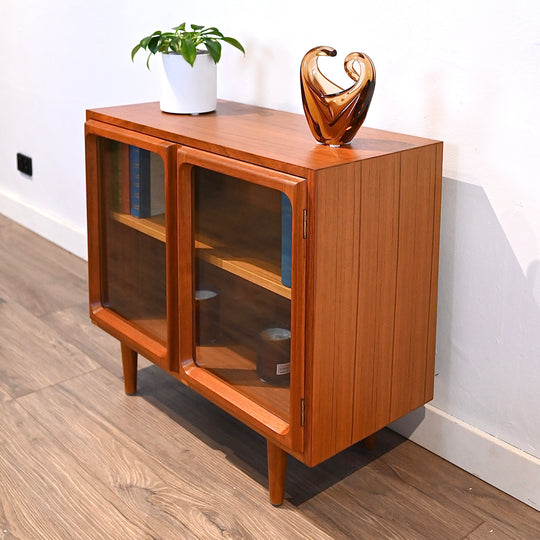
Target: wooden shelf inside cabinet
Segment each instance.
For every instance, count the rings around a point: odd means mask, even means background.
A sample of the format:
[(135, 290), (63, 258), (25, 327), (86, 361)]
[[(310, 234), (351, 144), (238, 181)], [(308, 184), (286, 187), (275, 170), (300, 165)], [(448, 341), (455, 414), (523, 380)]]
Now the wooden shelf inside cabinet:
[(271, 412), (285, 421), (289, 422), (289, 408), (290, 394), (288, 385), (274, 385), (261, 381), (257, 374), (254, 359), (249, 359), (249, 351), (244, 348), (236, 346), (217, 345), (213, 346), (198, 346), (196, 351), (197, 365), (210, 371), (231, 385), (238, 391), (255, 401)]
[(276, 268), (270, 264), (254, 258), (245, 258), (229, 253), (225, 248), (215, 247), (211, 238), (200, 238), (195, 241), (195, 247), (197, 251), (197, 256), (203, 260), (215, 266), (257, 285), (286, 298), (291, 299), (291, 288), (284, 286), (281, 282), (281, 277)]
[[(198, 256), (205, 261), (215, 266), (282, 296), (291, 299), (291, 289), (282, 284), (279, 269), (268, 263), (252, 258), (241, 258), (228, 252), (223, 248), (215, 246), (220, 244), (217, 240), (207, 237), (195, 240), (195, 246)], [(137, 218), (127, 214), (115, 212), (113, 216), (115, 220), (162, 242), (166, 242), (165, 219), (165, 214), (158, 215), (148, 218)]]
[(113, 216), (115, 220), (125, 225), (145, 234), (162, 242), (166, 242), (165, 214), (156, 215), (149, 218), (138, 218), (129, 214), (114, 212)]

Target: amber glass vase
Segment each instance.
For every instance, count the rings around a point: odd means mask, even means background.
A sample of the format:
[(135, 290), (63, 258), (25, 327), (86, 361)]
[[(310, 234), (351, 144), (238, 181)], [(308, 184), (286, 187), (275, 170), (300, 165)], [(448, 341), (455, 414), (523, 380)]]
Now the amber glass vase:
[[(344, 67), (347, 74), (354, 82), (351, 87), (344, 89), (334, 83), (323, 75), (318, 66), (318, 56), (336, 56), (336, 50), (330, 47), (322, 46), (311, 49), (304, 57), (301, 64), (301, 86), (303, 106), (310, 130), (317, 141), (334, 147), (338, 147), (350, 143), (364, 121), (374, 92), (376, 78), (374, 65), (371, 59), (364, 53), (352, 52), (345, 58)], [(357, 64), (361, 68), (359, 73), (356, 69)]]

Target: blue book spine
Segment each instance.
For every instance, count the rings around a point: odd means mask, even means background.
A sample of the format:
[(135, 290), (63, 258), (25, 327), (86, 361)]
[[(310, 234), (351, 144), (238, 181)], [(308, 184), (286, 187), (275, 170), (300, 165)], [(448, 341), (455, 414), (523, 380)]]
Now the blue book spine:
[(291, 287), (291, 271), (292, 249), (292, 207), (289, 198), (283, 193), (281, 193), (281, 278), (282, 284), (288, 287)]
[(150, 152), (134, 146), (130, 146), (129, 151), (130, 173), (130, 212), (134, 217), (141, 218), (150, 217)]

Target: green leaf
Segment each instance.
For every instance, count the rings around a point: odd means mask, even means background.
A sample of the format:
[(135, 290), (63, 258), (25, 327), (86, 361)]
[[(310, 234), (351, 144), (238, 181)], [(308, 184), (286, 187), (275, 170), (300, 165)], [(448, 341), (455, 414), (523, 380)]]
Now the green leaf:
[(160, 52), (164, 53), (168, 52), (170, 47), (171, 41), (168, 37), (167, 39), (163, 39), (159, 46), (158, 52)]
[(140, 44), (142, 48), (146, 49), (148, 45), (148, 43), (153, 36), (153, 34), (151, 35), (146, 37), (141, 40)]
[(142, 48), (141, 44), (139, 43), (132, 49), (131, 56), (132, 61), (134, 61), (134, 57), (137, 52)]
[(223, 34), (214, 26), (210, 26), (212, 27), (206, 28), (200, 33), (205, 35), (210, 34), (217, 36), (223, 36)]
[(191, 27), (194, 31), (198, 31), (204, 29), (204, 26), (192, 24)]
[(173, 38), (170, 41), (169, 45), (171, 50), (175, 52), (180, 54), (181, 52), (181, 42), (180, 38), (177, 36)]
[(186, 60), (192, 67), (194, 63), (196, 58), (196, 47), (194, 43), (191, 39), (187, 38), (181, 42), (181, 53), (185, 60)]
[(245, 54), (245, 51), (243, 47), (236, 39), (229, 37), (223, 37), (222, 40), (228, 43), (236, 48)]
[(174, 28), (172, 29), (176, 31), (176, 32), (181, 31), (185, 31), (185, 27), (186, 23), (185, 22)]
[(154, 35), (150, 40), (148, 44), (148, 48), (153, 54), (157, 53), (160, 47), (162, 40), (162, 36), (160, 35)]
[(212, 40), (205, 40), (205, 42), (204, 43), (210, 55), (214, 61), (215, 65), (219, 62), (221, 55), (222, 46), (221, 45), (218, 41)]

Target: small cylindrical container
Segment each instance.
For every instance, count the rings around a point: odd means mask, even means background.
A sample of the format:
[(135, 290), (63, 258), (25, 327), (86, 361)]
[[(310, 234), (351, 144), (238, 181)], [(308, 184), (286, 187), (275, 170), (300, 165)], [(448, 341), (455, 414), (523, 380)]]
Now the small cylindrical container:
[(219, 327), (219, 296), (218, 292), (213, 290), (202, 289), (195, 291), (196, 315), (196, 345), (210, 345), (216, 343), (218, 337)]
[(290, 330), (283, 328), (268, 328), (259, 333), (259, 341), (257, 355), (257, 373), (261, 381), (276, 384), (283, 384), (288, 382), (290, 378), (290, 352), (291, 334)]

